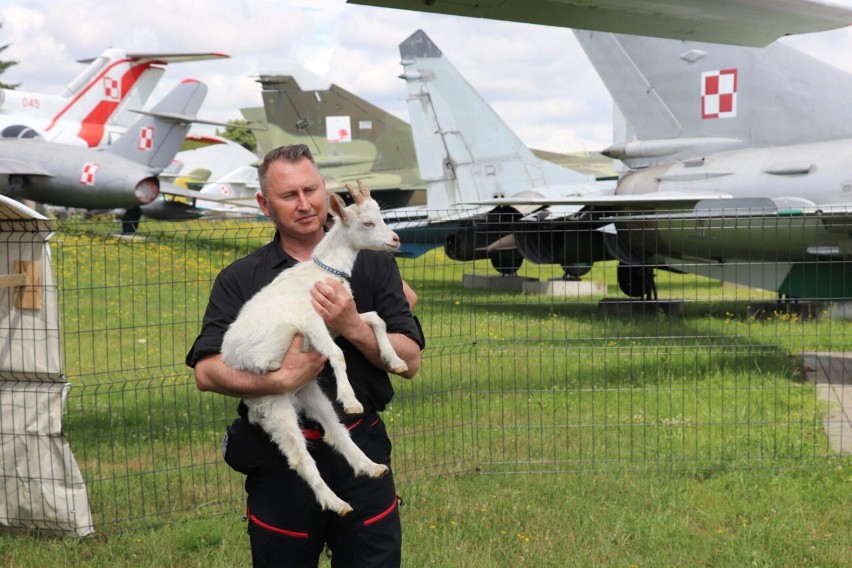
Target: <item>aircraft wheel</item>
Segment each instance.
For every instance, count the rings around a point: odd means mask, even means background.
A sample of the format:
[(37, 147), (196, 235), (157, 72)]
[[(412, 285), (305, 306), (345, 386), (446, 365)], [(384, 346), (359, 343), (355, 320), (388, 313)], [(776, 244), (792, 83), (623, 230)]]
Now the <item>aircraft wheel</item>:
[(523, 257), (517, 249), (508, 249), (504, 250), (492, 251), (489, 255), (492, 265), (501, 275), (508, 276), (514, 276), (518, 271), (522, 265), (523, 261)]
[(122, 234), (128, 235), (132, 235), (136, 233), (142, 215), (142, 211), (140, 207), (135, 207), (133, 208), (127, 209), (121, 218), (122, 230)]
[(576, 265), (562, 266), (564, 273), (563, 279), (568, 280), (580, 280), (581, 277), (586, 274), (591, 270), (592, 266), (588, 265), (574, 264)]
[(648, 266), (619, 263), (617, 269), (617, 278), (620, 289), (628, 296), (647, 300), (656, 299), (657, 293), (654, 278), (654, 273), (653, 268)]

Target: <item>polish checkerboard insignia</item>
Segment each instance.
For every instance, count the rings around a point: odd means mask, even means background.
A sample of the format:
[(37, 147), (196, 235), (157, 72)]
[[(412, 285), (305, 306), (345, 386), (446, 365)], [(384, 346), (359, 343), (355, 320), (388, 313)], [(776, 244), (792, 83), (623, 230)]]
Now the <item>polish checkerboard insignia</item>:
[(702, 73), (701, 106), (702, 119), (736, 117), (737, 89), (737, 69), (727, 69), (706, 72)]
[(154, 131), (154, 127), (145, 127), (140, 130), (138, 144), (138, 150), (150, 151), (153, 147)]
[(80, 185), (94, 185), (97, 171), (100, 167), (99, 164), (91, 163), (86, 163), (83, 167), (81, 171), (80, 180)]
[(120, 81), (117, 79), (108, 76), (103, 78), (104, 99), (111, 101), (121, 101), (121, 94)]

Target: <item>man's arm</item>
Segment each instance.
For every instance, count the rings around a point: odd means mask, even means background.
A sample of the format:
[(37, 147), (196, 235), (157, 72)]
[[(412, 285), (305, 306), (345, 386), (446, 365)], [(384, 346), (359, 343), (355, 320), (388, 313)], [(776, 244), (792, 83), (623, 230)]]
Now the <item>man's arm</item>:
[(286, 353), (279, 369), (262, 374), (232, 369), (226, 364), (218, 353), (210, 355), (198, 361), (195, 367), (195, 379), (197, 388), (201, 391), (209, 391), (240, 398), (286, 393), (297, 389), (315, 379), (323, 369), (327, 358), (314, 350), (302, 352), (304, 338), (297, 334)]
[[(345, 338), (369, 360), (377, 368), (389, 371), (381, 359), (375, 334), (370, 326), (360, 318), (354, 299), (342, 284), (333, 279), (328, 279), (324, 282), (317, 283), (311, 290), (312, 304), (331, 330)], [(420, 349), (418, 344), (406, 335), (398, 333), (388, 333), (389, 338), (398, 356), (406, 362), (409, 370), (399, 375), (405, 378), (413, 378), (419, 369), (420, 363)]]

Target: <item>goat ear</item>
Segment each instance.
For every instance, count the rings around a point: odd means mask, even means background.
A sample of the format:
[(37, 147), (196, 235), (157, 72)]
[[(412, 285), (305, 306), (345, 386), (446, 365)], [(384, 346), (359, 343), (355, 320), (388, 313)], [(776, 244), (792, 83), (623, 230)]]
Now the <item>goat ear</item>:
[(329, 205), (332, 212), (341, 222), (346, 223), (347, 219), (346, 220), (345, 204), (341, 197), (334, 193), (329, 194)]

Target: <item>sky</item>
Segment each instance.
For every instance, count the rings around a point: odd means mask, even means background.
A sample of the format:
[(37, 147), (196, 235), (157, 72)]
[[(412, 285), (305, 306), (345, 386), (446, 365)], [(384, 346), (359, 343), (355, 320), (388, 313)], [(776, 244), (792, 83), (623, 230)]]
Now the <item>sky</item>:
[[(231, 56), (224, 60), (169, 65), (149, 105), (186, 77), (206, 82), (210, 90), (198, 117), (222, 122), (241, 118), (239, 108), (261, 106), (260, 84), (254, 80), (259, 74), (286, 72), (289, 65), (298, 64), (408, 121), (398, 44), (421, 28), (528, 146), (560, 152), (599, 151), (612, 141), (612, 101), (569, 29), (350, 5), (340, 0), (0, 0), (0, 45), (9, 45), (0, 58), (19, 62), (2, 75), (3, 82), (20, 83), (19, 90), (56, 93), (86, 67), (76, 60), (95, 57), (109, 47), (148, 52), (221, 52)], [(852, 30), (848, 28), (781, 40), (852, 72)]]

